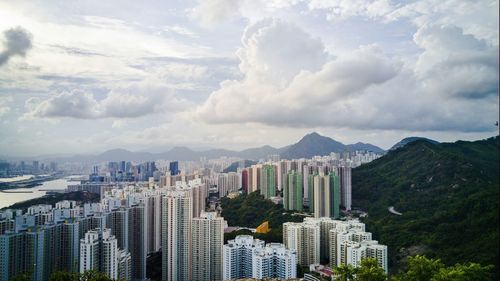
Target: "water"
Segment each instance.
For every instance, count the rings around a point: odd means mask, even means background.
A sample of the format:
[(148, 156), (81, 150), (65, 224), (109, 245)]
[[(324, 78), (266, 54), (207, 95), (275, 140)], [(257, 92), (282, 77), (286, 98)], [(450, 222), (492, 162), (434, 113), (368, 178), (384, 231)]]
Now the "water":
[(47, 191), (40, 191), (40, 189), (62, 190), (66, 189), (69, 183), (69, 178), (62, 178), (64, 179), (59, 179), (47, 181), (43, 182), (42, 185), (37, 186), (30, 188), (24, 188), (10, 189), (7, 191), (33, 191), (33, 193), (8, 193), (0, 192), (0, 209), (11, 205), (20, 202), (32, 199), (41, 197), (45, 195)]

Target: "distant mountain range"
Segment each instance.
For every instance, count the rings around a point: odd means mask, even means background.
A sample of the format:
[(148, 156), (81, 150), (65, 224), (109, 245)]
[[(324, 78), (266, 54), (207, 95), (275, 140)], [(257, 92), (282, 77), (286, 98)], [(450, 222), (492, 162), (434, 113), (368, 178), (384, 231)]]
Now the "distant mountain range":
[(381, 148), (371, 144), (358, 142), (358, 143), (346, 145), (331, 138), (313, 132), (305, 136), (297, 143), (280, 148), (276, 148), (268, 145), (260, 147), (246, 149), (241, 151), (237, 151), (222, 149), (212, 149), (200, 151), (196, 151), (186, 147), (175, 147), (165, 152), (160, 153), (142, 152), (134, 152), (124, 149), (112, 149), (96, 155), (77, 155), (66, 157), (51, 157), (42, 159), (47, 161), (68, 162), (94, 162), (117, 161), (152, 161), (161, 159), (185, 161), (198, 160), (202, 157), (209, 159), (213, 159), (225, 156), (228, 157), (236, 157), (244, 159), (253, 160), (265, 159), (269, 155), (278, 154), (283, 159), (287, 159), (310, 158), (317, 155), (322, 156), (328, 155), (333, 152), (339, 153), (349, 151), (366, 150), (378, 153), (386, 152)]

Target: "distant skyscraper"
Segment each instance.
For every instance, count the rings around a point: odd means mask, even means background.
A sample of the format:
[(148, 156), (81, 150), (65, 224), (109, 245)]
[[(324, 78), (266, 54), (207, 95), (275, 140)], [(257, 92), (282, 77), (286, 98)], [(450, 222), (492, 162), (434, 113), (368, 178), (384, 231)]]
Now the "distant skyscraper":
[(303, 204), (302, 175), (294, 171), (291, 171), (283, 176), (283, 198), (284, 208), (287, 210), (292, 210), (303, 211)]
[(173, 161), (169, 163), (169, 170), (171, 171), (171, 175), (178, 175), (180, 172), (178, 166), (178, 161)]
[(241, 173), (241, 178), (242, 182), (241, 184), (243, 192), (247, 192), (248, 194), (249, 182), (248, 183), (249, 178), (248, 169), (243, 169)]
[(189, 191), (174, 190), (169, 192), (163, 199), (162, 210), (162, 281), (186, 281), (191, 280), (191, 250), (192, 212), (192, 200)]
[(265, 245), (264, 241), (256, 239), (249, 235), (239, 235), (233, 240), (229, 240), (227, 244), (223, 246), (223, 250), (224, 254), (223, 259), (223, 280), (239, 279), (246, 278), (252, 278), (253, 274), (253, 270), (252, 266), (253, 262), (253, 252), (258, 249), (262, 249)]
[(216, 212), (202, 212), (199, 218), (194, 218), (192, 222), (192, 280), (205, 281), (215, 281), (222, 280), (223, 276), (222, 271), (222, 251), (224, 240), (224, 228), (225, 222), (223, 218), (218, 216)]

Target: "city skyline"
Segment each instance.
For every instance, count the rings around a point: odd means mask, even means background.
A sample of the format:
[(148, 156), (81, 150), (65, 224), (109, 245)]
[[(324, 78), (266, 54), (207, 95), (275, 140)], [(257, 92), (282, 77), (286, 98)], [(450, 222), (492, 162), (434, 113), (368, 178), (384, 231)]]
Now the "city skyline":
[(423, 136), (440, 141), (475, 140), (497, 135), (498, 101), (498, 2), (425, 1), (405, 2), (385, 0), (363, 1), (246, 1), (209, 0), (205, 1), (172, 1), (161, 3), (124, 1), (103, 3), (91, 1), (81, 3), (22, 1), (0, 3), (0, 105), (0, 154), (7, 156), (95, 153), (119, 147), (134, 151), (157, 150), (163, 147), (186, 146), (193, 148), (223, 148), (237, 150), (264, 145), (279, 147), (290, 144), (313, 130), (343, 143), (368, 142), (386, 149), (404, 137)]

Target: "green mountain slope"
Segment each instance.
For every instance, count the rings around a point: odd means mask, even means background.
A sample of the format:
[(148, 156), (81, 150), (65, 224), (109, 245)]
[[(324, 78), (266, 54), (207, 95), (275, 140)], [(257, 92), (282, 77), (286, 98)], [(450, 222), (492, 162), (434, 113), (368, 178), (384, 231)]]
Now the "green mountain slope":
[[(381, 158), (353, 170), (352, 178), (353, 190), (353, 205), (367, 211), (369, 216), (365, 219), (368, 230), (372, 232), (376, 238), (389, 247), (389, 264), (393, 271), (399, 269), (406, 255), (423, 254), (428, 256), (441, 258), (445, 263), (451, 265), (457, 262), (475, 262), (495, 265), (498, 274), (499, 229), (498, 224), (499, 190), (499, 136), (479, 141), (435, 144), (424, 140), (420, 140), (410, 143), (403, 147), (390, 152)], [(390, 214), (388, 206), (392, 206), (403, 215)]]

